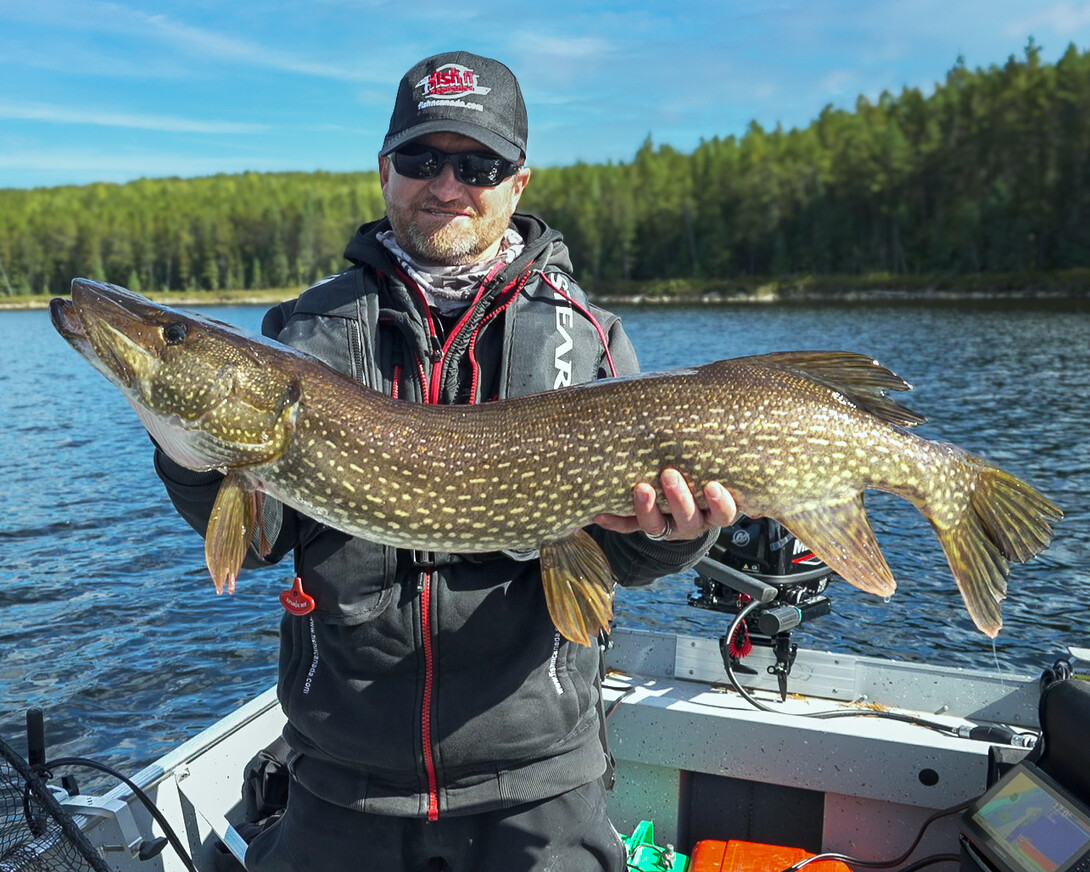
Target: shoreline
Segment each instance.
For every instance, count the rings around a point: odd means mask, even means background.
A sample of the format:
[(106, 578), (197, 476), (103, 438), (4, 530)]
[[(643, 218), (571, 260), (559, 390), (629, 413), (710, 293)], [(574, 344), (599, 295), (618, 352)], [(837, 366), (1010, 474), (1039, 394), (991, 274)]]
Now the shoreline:
[[(680, 288), (674, 283), (647, 282), (631, 288), (585, 288), (592, 303), (608, 306), (773, 305), (789, 303), (837, 304), (842, 303), (935, 304), (976, 302), (987, 303), (1090, 303), (1090, 286), (1070, 287), (1029, 287), (1016, 289), (1009, 287), (972, 288), (902, 287), (836, 287), (833, 281), (820, 288), (788, 282), (712, 289)], [(155, 302), (171, 306), (208, 307), (238, 305), (273, 305), (298, 296), (306, 287), (292, 288), (230, 291), (154, 292), (144, 294)], [(47, 309), (52, 296), (35, 295), (12, 298), (0, 297), (0, 311)]]
[(606, 305), (641, 305), (645, 306), (686, 305), (776, 305), (792, 303), (837, 304), (855, 303), (928, 304), (979, 302), (1010, 303), (1061, 303), (1090, 302), (1090, 293), (1085, 292), (1034, 290), (925, 290), (855, 289), (838, 291), (786, 289), (786, 290), (743, 293), (655, 294), (651, 293), (590, 295), (593, 302)]

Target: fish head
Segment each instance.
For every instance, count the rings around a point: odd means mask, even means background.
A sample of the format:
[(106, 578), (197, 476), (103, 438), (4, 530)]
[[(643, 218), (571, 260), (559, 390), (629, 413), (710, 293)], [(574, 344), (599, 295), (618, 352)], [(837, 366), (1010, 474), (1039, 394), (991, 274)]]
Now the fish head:
[(53, 299), (50, 309), (54, 327), (88, 362), (121, 390), (155, 440), (176, 462), (195, 470), (238, 468), (271, 461), (286, 449), (300, 396), (300, 387), (290, 368), (279, 364), (291, 354), (261, 339), (246, 336), (236, 328), (213, 319), (164, 306), (118, 286), (78, 278), (73, 280), (71, 300)]

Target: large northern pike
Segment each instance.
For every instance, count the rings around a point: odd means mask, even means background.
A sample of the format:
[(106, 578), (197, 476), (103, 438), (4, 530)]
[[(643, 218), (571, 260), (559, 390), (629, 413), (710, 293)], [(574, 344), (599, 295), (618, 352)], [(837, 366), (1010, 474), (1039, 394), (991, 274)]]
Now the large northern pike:
[(888, 597), (896, 586), (864, 512), (863, 491), (871, 488), (898, 494), (915, 504), (936, 530), (972, 620), (990, 637), (999, 631), (1010, 561), (1024, 562), (1048, 546), (1060, 509), (1030, 486), (952, 444), (925, 440), (907, 429), (924, 420), (884, 395), (910, 386), (869, 358), (851, 353), (799, 352), (726, 360), (695, 368), (605, 381), (484, 405), (432, 406), (396, 400), (362, 386), (305, 354), (210, 319), (161, 306), (119, 287), (75, 279), (71, 299), (53, 299), (50, 312), (57, 331), (124, 393), (155, 440), (175, 461), (192, 469), (226, 471), (206, 535), (206, 561), (218, 591), (233, 585), (250, 542), (265, 540), (255, 524), (264, 493), (331, 527), (390, 546), (452, 552), (539, 548), (547, 603), (555, 624), (567, 638), (585, 644), (611, 621), (613, 579), (603, 552), (582, 528), (600, 513), (630, 514), (634, 484), (657, 483), (661, 469), (676, 467), (697, 493), (710, 481), (723, 482), (746, 515), (775, 517), (847, 581), (866, 591)]

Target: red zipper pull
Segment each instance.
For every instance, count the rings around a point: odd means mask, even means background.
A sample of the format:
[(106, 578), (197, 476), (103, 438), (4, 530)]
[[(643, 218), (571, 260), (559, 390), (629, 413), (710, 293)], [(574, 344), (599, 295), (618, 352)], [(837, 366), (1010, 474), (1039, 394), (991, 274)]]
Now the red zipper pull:
[(315, 607), (315, 599), (304, 591), (301, 578), (296, 576), (291, 590), (283, 590), (279, 595), (280, 602), (284, 609), (291, 614), (298, 616), (303, 616), (313, 611)]

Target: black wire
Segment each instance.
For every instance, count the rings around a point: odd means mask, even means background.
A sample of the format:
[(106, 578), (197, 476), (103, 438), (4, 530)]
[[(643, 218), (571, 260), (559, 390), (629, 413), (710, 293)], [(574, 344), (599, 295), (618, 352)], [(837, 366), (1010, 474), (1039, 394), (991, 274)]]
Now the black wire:
[[(796, 872), (813, 862), (820, 860), (836, 860), (854, 866), (858, 866), (870, 869), (889, 869), (900, 865), (906, 861), (917, 848), (929, 826), (936, 820), (965, 810), (976, 802), (975, 797), (952, 807), (936, 812), (924, 821), (910, 847), (900, 856), (892, 860), (878, 861), (867, 861), (836, 852), (817, 854), (796, 863), (782, 872)], [(933, 858), (925, 858), (928, 862), (918, 861), (921, 865), (914, 864), (900, 871), (907, 872), (940, 861)], [(944, 858), (954, 855), (935, 855)]]
[(56, 767), (85, 767), (105, 773), (123, 782), (145, 807), (162, 829), (167, 839), (178, 855), (189, 872), (198, 872), (191, 858), (167, 819), (142, 789), (126, 776), (111, 767), (85, 758), (70, 757), (49, 761), (40, 768), (50, 770)]
[(924, 858), (910, 865), (903, 868), (900, 872), (915, 872), (920, 869), (942, 862), (961, 862), (961, 856), (954, 854), (940, 854)]
[[(745, 700), (758, 709), (770, 713), (782, 713), (770, 707), (765, 706), (744, 689), (738, 681), (730, 664), (729, 648), (726, 656), (724, 658), (724, 663), (729, 681), (733, 687)], [(760, 601), (754, 599), (743, 607), (738, 613), (732, 622), (725, 637), (727, 646), (729, 646), (739, 628), (749, 613), (761, 605)]]
[(860, 709), (858, 710), (836, 710), (824, 712), (807, 713), (803, 716), (825, 719), (840, 717), (875, 717), (899, 721), (928, 728), (947, 735), (958, 736), (956, 729), (945, 724), (935, 722), (916, 716), (893, 712), (869, 709)]
[[(634, 693), (636, 689), (635, 686), (626, 686), (619, 697), (611, 703), (604, 713), (605, 718), (608, 719), (624, 699)], [(621, 690), (621, 688), (607, 688), (613, 690)]]
[[(741, 686), (734, 672), (728, 655), (724, 659), (724, 664), (731, 686), (751, 705), (764, 712), (778, 714), (792, 714), (797, 716), (823, 719), (841, 717), (876, 717), (899, 721), (928, 728), (950, 736), (957, 736), (957, 730), (945, 724), (910, 715), (874, 709), (855, 709), (833, 710), (822, 712), (788, 712), (764, 705)], [(750, 613), (762, 604), (754, 599), (740, 610), (730, 625), (726, 635), (727, 645), (733, 639), (740, 625)]]

